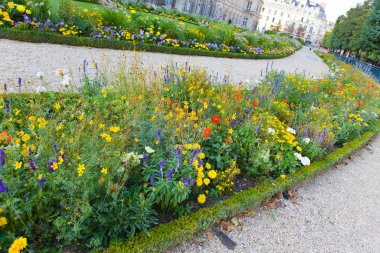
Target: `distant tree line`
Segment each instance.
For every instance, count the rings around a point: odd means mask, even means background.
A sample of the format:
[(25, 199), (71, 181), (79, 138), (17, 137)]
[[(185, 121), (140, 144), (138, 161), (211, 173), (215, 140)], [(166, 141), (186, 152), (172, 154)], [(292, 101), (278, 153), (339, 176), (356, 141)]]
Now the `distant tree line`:
[(362, 4), (358, 4), (355, 8), (351, 8), (345, 15), (339, 16), (332, 31), (326, 33), (322, 42), (322, 46), (329, 48), (331, 50), (372, 63), (378, 65), (380, 64), (380, 0), (367, 0)]

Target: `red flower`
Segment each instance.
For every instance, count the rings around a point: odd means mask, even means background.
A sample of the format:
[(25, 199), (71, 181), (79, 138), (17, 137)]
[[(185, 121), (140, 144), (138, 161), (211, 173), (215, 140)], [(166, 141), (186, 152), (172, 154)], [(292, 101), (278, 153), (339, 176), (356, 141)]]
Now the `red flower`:
[(226, 143), (228, 144), (231, 143), (232, 139), (229, 135), (226, 139)]
[(204, 131), (203, 136), (206, 138), (210, 136), (211, 134), (211, 129), (209, 128), (205, 128)]
[(258, 102), (257, 101), (253, 101), (252, 103), (254, 107), (257, 107), (258, 106)]
[(214, 124), (218, 124), (220, 121), (221, 120), (219, 116), (215, 115), (212, 117), (212, 121)]
[(236, 96), (238, 101), (240, 102), (242, 99), (241, 93), (238, 91), (236, 91)]
[(290, 105), (290, 108), (293, 108), (294, 106), (294, 104), (292, 102)]
[(315, 92), (318, 88), (316, 85), (313, 85), (313, 89)]

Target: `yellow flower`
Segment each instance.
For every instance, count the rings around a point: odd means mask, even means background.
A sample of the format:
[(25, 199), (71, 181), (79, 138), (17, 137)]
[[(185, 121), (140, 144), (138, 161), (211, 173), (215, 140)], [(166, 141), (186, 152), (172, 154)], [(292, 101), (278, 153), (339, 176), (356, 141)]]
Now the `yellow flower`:
[(285, 174), (281, 174), (280, 176), (282, 180), (283, 178), (283, 180), (286, 179), (286, 175)]
[(113, 126), (109, 128), (109, 132), (110, 131), (114, 133), (118, 132), (120, 129), (120, 128), (116, 126)]
[(231, 134), (234, 132), (232, 128), (231, 127), (228, 131), (230, 135)]
[(202, 151), (200, 154), (199, 152), (198, 158), (203, 159), (205, 158), (205, 155)]
[(51, 166), (51, 167), (54, 171), (58, 169), (58, 165), (55, 161)]
[(207, 174), (209, 178), (214, 179), (216, 178), (217, 174), (218, 173), (214, 170), (212, 170), (207, 173)]
[(8, 2), (8, 4), (7, 4), (9, 8), (13, 8), (14, 7), (14, 3), (12, 2)]
[(196, 183), (198, 187), (199, 187), (203, 185), (203, 181), (201, 177), (199, 177), (196, 179)]
[(109, 171), (105, 168), (102, 168), (101, 173), (103, 174), (107, 174), (108, 172)]
[(137, 12), (135, 10), (131, 10), (131, 14), (135, 14)]
[(7, 218), (5, 217), (0, 217), (0, 227), (7, 225)]
[(29, 141), (30, 140), (30, 136), (28, 134), (24, 134), (22, 137), (22, 141), (25, 142)]
[(54, 106), (55, 109), (58, 110), (62, 107), (61, 106), (59, 103), (56, 103)]
[(14, 165), (14, 169), (17, 170), (21, 168), (22, 166), (22, 161), (18, 162), (17, 161)]
[(21, 12), (19, 13), (24, 13), (26, 9), (27, 8), (23, 5), (17, 5), (16, 10), (17, 8), (17, 11)]
[(79, 177), (83, 176), (83, 172), (85, 169), (85, 165), (83, 164), (79, 164), (78, 169), (77, 167), (77, 172)]
[(203, 180), (203, 182), (205, 185), (209, 185), (210, 181), (210, 179), (206, 178)]
[(211, 169), (211, 165), (208, 163), (207, 162), (205, 166), (206, 168), (207, 169)]
[(21, 237), (17, 239), (12, 243), (12, 244), (8, 251), (10, 253), (18, 253), (24, 249), (26, 248), (27, 244), (27, 239), (25, 237)]
[(26, 11), (26, 14), (30, 15), (31, 13), (31, 12), (28, 8)]
[(299, 146), (298, 145), (296, 149), (300, 152), (302, 151), (302, 148)]
[(204, 194), (200, 194), (198, 197), (198, 203), (202, 204), (206, 202), (206, 196)]

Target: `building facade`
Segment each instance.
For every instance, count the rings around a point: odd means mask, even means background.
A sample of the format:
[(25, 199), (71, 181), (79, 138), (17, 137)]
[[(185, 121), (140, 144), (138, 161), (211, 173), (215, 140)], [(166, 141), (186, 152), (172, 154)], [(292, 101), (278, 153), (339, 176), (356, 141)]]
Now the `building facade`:
[(178, 11), (199, 15), (226, 22), (229, 22), (234, 25), (239, 27), (246, 28), (250, 30), (256, 30), (259, 20), (261, 11), (264, 1), (262, 0), (193, 0), (177, 0), (175, 6)]
[(265, 0), (133, 0), (136, 2), (144, 2), (147, 4), (154, 6), (163, 6), (167, 8), (174, 8), (181, 12), (198, 15), (221, 21), (228, 22), (236, 26), (252, 30), (256, 30), (259, 22), (261, 10)]
[(322, 4), (314, 3), (308, 0), (265, 0), (261, 12), (261, 17), (257, 29), (263, 32), (267, 30), (273, 30), (281, 32), (286, 32), (296, 37), (302, 38), (306, 41), (315, 45), (319, 45), (326, 31), (331, 25), (326, 19), (325, 9), (326, 5)]

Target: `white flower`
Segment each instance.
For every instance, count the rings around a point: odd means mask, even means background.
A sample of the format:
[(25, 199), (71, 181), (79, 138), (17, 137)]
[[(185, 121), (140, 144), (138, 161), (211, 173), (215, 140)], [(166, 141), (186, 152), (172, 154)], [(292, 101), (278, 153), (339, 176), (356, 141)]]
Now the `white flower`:
[(287, 128), (287, 132), (289, 132), (293, 134), (294, 136), (296, 133), (296, 131), (295, 130), (291, 128)]
[(294, 153), (294, 155), (298, 158), (296, 159), (301, 160), (302, 159), (302, 155), (299, 153)]
[(36, 74), (36, 76), (37, 78), (42, 80), (43, 78), (44, 80), (44, 73), (40, 71)]
[(145, 147), (146, 152), (150, 154), (155, 152), (155, 150), (148, 146)]
[(127, 163), (125, 164), (129, 163), (133, 165), (136, 165), (140, 164), (139, 156), (138, 154), (134, 152), (129, 152), (131, 153), (124, 153), (122, 157), (121, 158), (122, 162)]
[(267, 132), (272, 135), (276, 134), (275, 133), (275, 130), (272, 128), (268, 128), (268, 131)]
[(39, 93), (47, 92), (47, 91), (46, 87), (42, 86), (38, 86), (36, 90), (38, 94)]
[(66, 86), (70, 84), (71, 80), (71, 79), (68, 75), (64, 75), (63, 78), (62, 83), (61, 81), (62, 85)]
[(311, 139), (309, 138), (304, 138), (303, 141), (308, 144), (310, 143)]
[(307, 166), (311, 165), (310, 164), (310, 159), (307, 157), (302, 157), (300, 160), (302, 164), (302, 165)]

